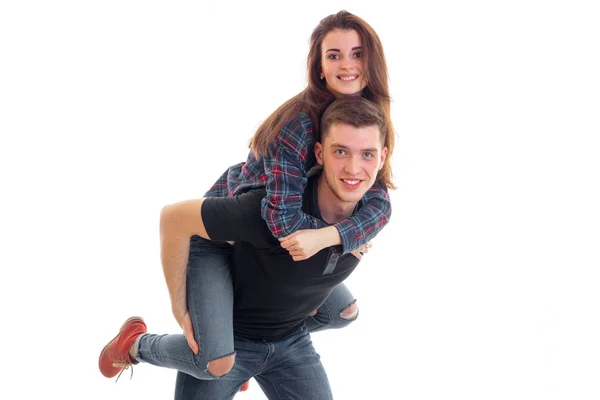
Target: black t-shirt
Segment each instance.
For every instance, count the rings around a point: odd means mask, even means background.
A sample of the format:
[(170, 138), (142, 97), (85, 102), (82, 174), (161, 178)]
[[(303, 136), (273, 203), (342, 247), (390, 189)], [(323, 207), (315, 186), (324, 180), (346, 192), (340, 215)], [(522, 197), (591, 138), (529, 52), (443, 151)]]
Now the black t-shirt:
[[(261, 215), (261, 200), (265, 197), (266, 191), (260, 188), (234, 197), (222, 198), (207, 198), (202, 205), (202, 217), (207, 231), (212, 240), (223, 241), (235, 241), (233, 253), (232, 271), (234, 290), (234, 332), (238, 335), (253, 339), (273, 339), (283, 336), (303, 321), (311, 313), (323, 304), (335, 286), (347, 278), (360, 261), (351, 254), (341, 255), (341, 246), (323, 249), (312, 257), (302, 261), (294, 261), (287, 251), (280, 246), (279, 242), (271, 233)], [(317, 201), (318, 176), (309, 179), (303, 198), (302, 211), (321, 219)]]

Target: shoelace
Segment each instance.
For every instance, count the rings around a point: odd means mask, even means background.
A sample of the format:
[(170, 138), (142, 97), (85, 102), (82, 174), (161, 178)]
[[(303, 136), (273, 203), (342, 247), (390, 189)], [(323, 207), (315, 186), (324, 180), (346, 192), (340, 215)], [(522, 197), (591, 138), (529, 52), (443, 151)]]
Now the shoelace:
[(117, 379), (114, 381), (116, 382), (118, 381), (120, 377), (123, 372), (131, 367), (131, 371), (130, 380), (132, 379), (133, 373), (133, 364), (132, 364), (126, 360), (124, 356), (120, 355), (118, 356), (113, 356), (113, 367), (117, 367), (122, 368), (118, 375), (117, 374)]

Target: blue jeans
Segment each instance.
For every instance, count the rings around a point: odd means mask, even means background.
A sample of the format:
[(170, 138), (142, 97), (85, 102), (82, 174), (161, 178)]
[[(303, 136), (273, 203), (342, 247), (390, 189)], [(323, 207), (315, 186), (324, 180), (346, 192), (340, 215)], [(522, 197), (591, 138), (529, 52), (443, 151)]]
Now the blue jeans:
[(222, 379), (211, 381), (197, 379), (182, 372), (178, 372), (174, 400), (217, 400), (232, 399), (238, 392), (243, 383), (254, 377), (269, 400), (270, 399), (303, 400), (326, 400), (333, 399), (328, 379), (320, 359), (313, 346), (306, 325), (302, 324), (284, 337), (277, 340), (250, 340), (235, 336), (235, 347), (237, 351), (236, 362), (232, 370)]
[(307, 318), (306, 323), (308, 330), (312, 333), (329, 329), (338, 329), (346, 327), (354, 321), (358, 316), (358, 309), (355, 316), (349, 319), (342, 317), (342, 313), (357, 302), (350, 291), (344, 283), (339, 283), (330, 294), (325, 302), (319, 308), (316, 315)]
[[(165, 335), (149, 334), (141, 335), (136, 342), (135, 352), (137, 360), (154, 365), (178, 370), (199, 379), (211, 380), (224, 378), (215, 376), (208, 371), (208, 363), (235, 353), (233, 329), (233, 291), (230, 266), (231, 246), (226, 243), (214, 243), (194, 236), (191, 242), (186, 281), (187, 303), (194, 329), (195, 338), (200, 350), (198, 354), (194, 355), (182, 334), (171, 334)], [(314, 317), (307, 317), (306, 324), (308, 331), (314, 332), (327, 329), (345, 327), (353, 321), (341, 318), (341, 312), (355, 302), (350, 291), (341, 283), (333, 291)]]

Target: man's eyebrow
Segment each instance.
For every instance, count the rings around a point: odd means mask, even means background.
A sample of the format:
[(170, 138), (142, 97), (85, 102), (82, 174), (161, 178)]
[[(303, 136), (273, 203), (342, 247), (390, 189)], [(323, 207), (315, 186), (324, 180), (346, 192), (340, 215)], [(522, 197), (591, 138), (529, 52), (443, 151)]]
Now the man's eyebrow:
[[(340, 143), (333, 143), (329, 146), (337, 148), (347, 150), (350, 148)], [(368, 152), (377, 153), (379, 149), (375, 148), (366, 148), (359, 150), (362, 152), (366, 151)]]
[[(326, 50), (326, 53), (331, 51), (334, 52), (340, 52), (340, 49), (334, 48), (333, 48)], [(356, 46), (351, 49), (352, 51), (362, 49), (362, 46)]]

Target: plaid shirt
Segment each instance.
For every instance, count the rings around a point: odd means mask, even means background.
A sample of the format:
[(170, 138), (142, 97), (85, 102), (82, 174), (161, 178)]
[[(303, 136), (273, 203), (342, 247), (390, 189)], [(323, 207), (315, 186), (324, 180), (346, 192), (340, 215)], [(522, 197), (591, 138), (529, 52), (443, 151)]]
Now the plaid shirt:
[[(268, 149), (268, 154), (257, 160), (251, 152), (246, 162), (239, 163), (227, 169), (204, 197), (220, 197), (233, 196), (257, 188), (266, 188), (267, 194), (262, 201), (262, 216), (275, 237), (282, 238), (300, 229), (314, 229), (329, 226), (324, 222), (302, 212), (302, 195), (307, 183), (307, 173), (316, 163), (314, 152), (315, 138), (313, 134), (313, 124), (309, 116), (300, 112), (280, 132)], [(365, 204), (351, 217), (335, 225), (340, 235), (344, 253), (352, 251), (372, 239), (387, 223), (391, 215), (391, 206), (387, 189), (378, 180), (363, 198)]]

